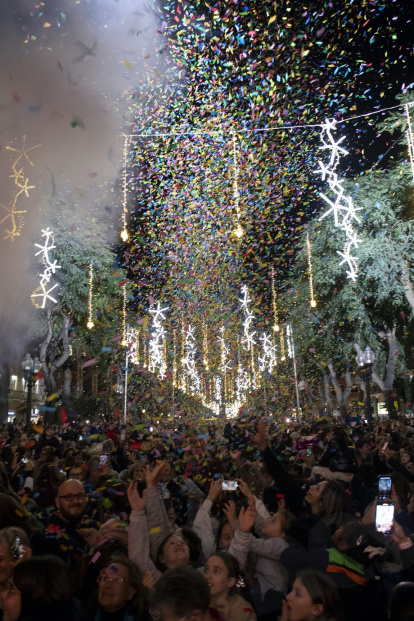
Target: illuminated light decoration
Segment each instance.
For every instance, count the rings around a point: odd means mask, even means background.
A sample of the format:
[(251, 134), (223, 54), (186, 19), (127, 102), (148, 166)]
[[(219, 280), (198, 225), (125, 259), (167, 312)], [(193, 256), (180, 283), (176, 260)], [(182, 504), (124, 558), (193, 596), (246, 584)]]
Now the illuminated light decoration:
[(126, 135), (125, 137), (123, 155), (124, 164), (123, 171), (123, 196), (122, 200), (123, 204), (123, 210), (121, 218), (123, 224), (123, 228), (120, 235), (123, 242), (126, 242), (129, 238), (127, 227), (126, 219), (127, 215), (127, 159), (128, 155), (127, 153), (128, 143), (128, 139)]
[(122, 288), (123, 288), (123, 298), (122, 319), (122, 339), (121, 344), (123, 347), (127, 347), (127, 334), (126, 313), (126, 283), (125, 283)]
[(232, 368), (231, 363), (228, 359), (229, 349), (227, 346), (224, 336), (224, 332), (225, 330), (223, 326), (220, 331), (223, 336), (218, 338), (218, 340), (221, 344), (221, 362), (220, 369), (222, 373), (226, 374), (226, 372)]
[(286, 361), (285, 348), (284, 331), (282, 326), (282, 328), (280, 332), (280, 345), (281, 361)]
[(300, 419), (300, 415), (301, 411), (300, 407), (299, 392), (298, 383), (297, 370), (295, 352), (295, 347), (293, 335), (293, 330), (291, 324), (288, 324), (286, 330), (289, 354), (293, 361), (294, 376), (295, 388), (297, 404), (297, 413), (299, 421)]
[(195, 361), (197, 350), (194, 334), (195, 328), (190, 325), (188, 325), (185, 342), (185, 352), (184, 365), (187, 376), (189, 380), (189, 386), (191, 394), (200, 393), (201, 389), (201, 381), (198, 373), (196, 369), (196, 361)]
[(414, 101), (409, 103), (405, 104), (405, 108), (407, 117), (407, 124), (408, 128), (406, 132), (407, 141), (413, 179), (414, 181), (414, 140), (413, 135), (410, 115), (409, 108), (414, 106)]
[(29, 198), (29, 190), (35, 188), (35, 186), (29, 186), (28, 178), (25, 176), (23, 167), (18, 167), (22, 158), (26, 159), (30, 166), (35, 165), (27, 154), (30, 151), (41, 146), (40, 144), (27, 148), (25, 144), (26, 140), (26, 136), (22, 136), (22, 149), (16, 149), (6, 145), (6, 149), (16, 153), (16, 158), (12, 164), (12, 168), (13, 174), (9, 176), (14, 180), (14, 184), (16, 189), (10, 205), (6, 206), (2, 205), (7, 214), (0, 220), (0, 225), (9, 220), (9, 228), (5, 228), (5, 234), (4, 239), (9, 239), (13, 242), (15, 237), (19, 236), (20, 232), (24, 225), (24, 221), (23, 214), (27, 213), (27, 210), (17, 209), (17, 204), (19, 197), (23, 194)]
[(243, 285), (241, 291), (243, 295), (243, 299), (238, 299), (241, 303), (241, 307), (243, 311), (245, 316), (245, 320), (243, 326), (244, 334), (245, 338), (242, 339), (242, 343), (246, 343), (246, 346), (249, 351), (256, 342), (254, 338), (256, 331), (250, 332), (250, 326), (254, 318), (254, 316), (249, 309), (248, 305), (252, 300), (249, 296), (247, 286)]
[(149, 367), (150, 371), (155, 372), (157, 368), (161, 379), (165, 379), (167, 368), (164, 343), (166, 334), (161, 322), (166, 319), (164, 312), (168, 310), (169, 307), (161, 308), (158, 301), (156, 309), (150, 309), (149, 311), (153, 316), (153, 329), (149, 343), (149, 356), (150, 360)]
[(254, 356), (254, 346), (252, 343), (251, 350), (251, 382), (250, 384), (252, 389), (255, 390), (258, 386), (257, 375), (255, 367)]
[(127, 326), (127, 331), (126, 335), (127, 345), (126, 359), (131, 361), (132, 365), (133, 364), (139, 365), (139, 329)]
[(346, 196), (341, 181), (338, 180), (338, 176), (335, 172), (342, 155), (346, 155), (349, 153), (339, 144), (344, 140), (344, 136), (337, 141), (335, 141), (331, 133), (336, 130), (336, 121), (333, 119), (326, 119), (325, 123), (322, 125), (321, 138), (323, 144), (322, 149), (329, 149), (331, 153), (329, 161), (327, 165), (319, 160), (320, 171), (323, 181), (327, 180), (330, 190), (335, 196), (335, 200), (332, 200), (324, 194), (320, 193), (321, 197), (327, 202), (330, 207), (319, 219), (320, 221), (332, 213), (334, 217), (335, 226), (339, 228), (345, 232), (346, 240), (343, 251), (337, 251), (342, 258), (340, 265), (347, 263), (347, 277), (355, 281), (357, 277), (358, 267), (358, 258), (352, 254), (353, 250), (357, 248), (361, 240), (358, 239), (353, 227), (355, 221), (360, 223), (357, 213), (361, 208), (354, 208), (352, 197)]
[(222, 380), (221, 376), (217, 375), (214, 379), (214, 398), (217, 404), (220, 406), (222, 399)]
[(277, 303), (274, 278), (274, 269), (272, 265), (271, 279), (272, 293), (272, 306), (273, 310), (274, 320), (273, 331), (278, 332), (280, 328), (278, 324)]
[(238, 178), (239, 172), (237, 159), (236, 142), (236, 136), (233, 132), (233, 192), (234, 204), (236, 209), (237, 223), (236, 229), (234, 231), (235, 235), (240, 238), (244, 235), (244, 231), (240, 223), (240, 197), (238, 185)]
[[(57, 269), (61, 269), (61, 266), (57, 265), (57, 262), (50, 260), (49, 252), (56, 247), (53, 242), (53, 232), (48, 229), (42, 231), (42, 237), (45, 237), (45, 241), (43, 246), (40, 244), (35, 244), (35, 246), (41, 249), (34, 255), (37, 256), (42, 254), (42, 261), (45, 267), (44, 272), (40, 276), (40, 286), (31, 296), (32, 301), (37, 308), (45, 308), (46, 302), (48, 299), (57, 304), (57, 300), (49, 294), (59, 285), (57, 283), (48, 289), (47, 287), (50, 282), (52, 276), (56, 271)], [(38, 304), (34, 298), (42, 298), (42, 303)], [(40, 293), (36, 293), (39, 289)]]
[(203, 337), (203, 346), (204, 360), (203, 360), (206, 370), (209, 370), (208, 349), (208, 343), (207, 328), (206, 324), (204, 324)]
[(263, 351), (263, 356), (258, 358), (260, 372), (264, 372), (266, 369), (270, 375), (277, 363), (276, 350), (271, 338), (264, 333), (260, 340), (262, 341)]
[(88, 318), (87, 327), (88, 329), (92, 329), (94, 327), (93, 318), (92, 295), (93, 297), (93, 266), (91, 262), (89, 272), (89, 285), (88, 308)]
[(314, 298), (313, 277), (312, 259), (311, 250), (311, 246), (308, 232), (307, 234), (307, 240), (306, 238), (307, 244), (308, 266), (309, 283), (310, 293), (310, 306), (313, 308), (317, 307), (316, 306), (316, 302)]

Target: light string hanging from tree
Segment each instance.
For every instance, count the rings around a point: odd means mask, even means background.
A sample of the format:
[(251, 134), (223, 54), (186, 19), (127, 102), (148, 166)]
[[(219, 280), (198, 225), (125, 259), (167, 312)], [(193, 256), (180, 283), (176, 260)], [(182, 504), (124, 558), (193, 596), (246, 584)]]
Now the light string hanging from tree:
[(263, 357), (258, 356), (259, 368), (262, 374), (266, 369), (270, 375), (277, 363), (276, 353), (276, 349), (270, 337), (265, 332), (260, 339), (262, 341), (263, 351)]
[[(41, 249), (35, 255), (43, 254), (42, 261), (45, 266), (44, 272), (40, 276), (40, 286), (32, 293), (31, 297), (34, 304), (37, 308), (45, 308), (46, 302), (48, 299), (56, 304), (58, 301), (49, 294), (59, 285), (57, 283), (48, 289), (47, 286), (51, 280), (51, 276), (55, 273), (57, 269), (61, 269), (56, 260), (52, 262), (50, 261), (49, 252), (56, 247), (53, 241), (53, 232), (48, 229), (42, 231), (42, 237), (46, 238), (43, 246), (39, 243), (34, 245)], [(35, 299), (39, 297), (42, 298), (42, 303), (38, 305)], [(40, 289), (41, 293), (35, 293)]]
[(272, 298), (272, 306), (273, 310), (274, 320), (273, 330), (276, 332), (280, 331), (279, 330), (278, 320), (277, 303), (274, 274), (274, 267), (272, 266), (271, 276)]
[(310, 304), (311, 308), (316, 308), (316, 302), (314, 298), (313, 277), (312, 255), (311, 254), (311, 245), (309, 237), (309, 233), (307, 233), (306, 241), (307, 243), (308, 270), (309, 281), (310, 295)]
[(121, 345), (124, 347), (128, 346), (127, 345), (127, 333), (126, 312), (126, 282), (122, 285), (123, 291), (123, 297), (122, 318), (122, 340)]
[(197, 351), (196, 342), (194, 335), (195, 328), (188, 324), (185, 341), (185, 357), (184, 362), (185, 368), (189, 381), (190, 392), (199, 394), (201, 389), (201, 381), (198, 373), (196, 369), (196, 363), (195, 359)]
[(239, 203), (240, 201), (240, 197), (238, 183), (238, 178), (239, 172), (237, 159), (236, 142), (236, 136), (233, 131), (233, 193), (234, 203), (236, 210), (237, 222), (237, 226), (234, 232), (237, 237), (240, 238), (244, 235), (244, 231), (240, 223), (240, 207)]
[(125, 136), (123, 155), (124, 157), (123, 180), (123, 211), (121, 216), (123, 225), (123, 229), (121, 233), (121, 239), (125, 242), (129, 239), (126, 220), (127, 214), (127, 158), (128, 138)]
[(92, 263), (90, 263), (89, 270), (89, 281), (88, 304), (88, 317), (87, 328), (91, 330), (94, 326), (93, 319), (93, 306), (92, 302), (93, 298), (93, 267)]
[(163, 380), (166, 376), (167, 366), (165, 358), (165, 351), (164, 344), (166, 333), (164, 328), (161, 322), (165, 320), (166, 318), (164, 314), (168, 309), (169, 307), (161, 308), (158, 301), (156, 309), (150, 309), (149, 311), (153, 316), (153, 329), (149, 343), (149, 355), (150, 361), (149, 366), (149, 370), (153, 372), (157, 369), (160, 377)]
[(408, 128), (406, 132), (407, 141), (413, 179), (414, 181), (414, 141), (412, 129), (410, 113), (409, 108), (414, 106), (414, 101), (409, 103), (405, 104), (406, 113), (407, 117), (407, 122)]
[(327, 180), (330, 189), (335, 195), (335, 200), (333, 201), (321, 192), (320, 195), (326, 201), (330, 207), (318, 220), (322, 220), (333, 212), (334, 218), (335, 226), (343, 230), (347, 240), (344, 246), (343, 252), (336, 251), (343, 259), (340, 264), (346, 263), (348, 267), (347, 273), (347, 277), (355, 281), (357, 277), (358, 267), (358, 258), (352, 255), (352, 248), (356, 249), (361, 241), (357, 238), (357, 234), (353, 227), (353, 221), (360, 223), (360, 221), (356, 214), (361, 208), (354, 208), (352, 197), (346, 196), (341, 181), (338, 180), (338, 176), (335, 171), (339, 163), (341, 155), (347, 155), (348, 153), (340, 144), (345, 137), (340, 138), (337, 142), (334, 139), (331, 132), (336, 130), (336, 120), (328, 118), (322, 128), (321, 137), (323, 145), (321, 148), (330, 150), (330, 158), (327, 166), (319, 160), (320, 172), (323, 180)]

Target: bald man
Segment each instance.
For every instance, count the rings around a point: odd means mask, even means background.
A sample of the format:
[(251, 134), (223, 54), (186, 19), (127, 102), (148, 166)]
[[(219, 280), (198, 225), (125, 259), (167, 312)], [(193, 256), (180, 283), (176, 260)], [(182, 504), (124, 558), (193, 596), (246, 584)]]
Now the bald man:
[(89, 549), (88, 538), (92, 538), (99, 528), (99, 524), (89, 519), (85, 514), (87, 504), (85, 491), (82, 483), (75, 479), (70, 479), (60, 485), (55, 501), (57, 510), (50, 514), (45, 526), (45, 532), (34, 538), (33, 554), (54, 554), (60, 557), (68, 566), (72, 570), (76, 570), (77, 562)]
[(73, 479), (69, 479), (60, 485), (55, 501), (57, 512), (62, 520), (73, 525), (78, 525), (83, 519), (86, 507), (86, 495), (83, 484), (79, 480)]

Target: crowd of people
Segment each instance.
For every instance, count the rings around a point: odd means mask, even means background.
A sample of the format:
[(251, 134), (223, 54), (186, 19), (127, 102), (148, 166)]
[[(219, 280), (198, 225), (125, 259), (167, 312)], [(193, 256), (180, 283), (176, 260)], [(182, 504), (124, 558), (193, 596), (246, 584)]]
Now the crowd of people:
[[(36, 424), (29, 430), (19, 421), (0, 426), (0, 602), (3, 621), (242, 621), (324, 621), (414, 621), (414, 430), (406, 419), (378, 424), (371, 433), (363, 423), (352, 426), (325, 418), (300, 423), (244, 414), (231, 421), (129, 421), (76, 419), (59, 426)], [(384, 510), (390, 518), (380, 522)]]

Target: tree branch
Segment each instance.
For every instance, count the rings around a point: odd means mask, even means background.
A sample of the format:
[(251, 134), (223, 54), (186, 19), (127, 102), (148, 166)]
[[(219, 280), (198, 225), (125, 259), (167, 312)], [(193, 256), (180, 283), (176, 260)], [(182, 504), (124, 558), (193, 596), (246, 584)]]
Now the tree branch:
[(401, 280), (403, 287), (405, 296), (412, 309), (412, 313), (414, 314), (414, 289), (412, 284), (410, 278), (408, 267), (408, 263), (409, 262), (405, 261), (402, 267), (401, 272)]

